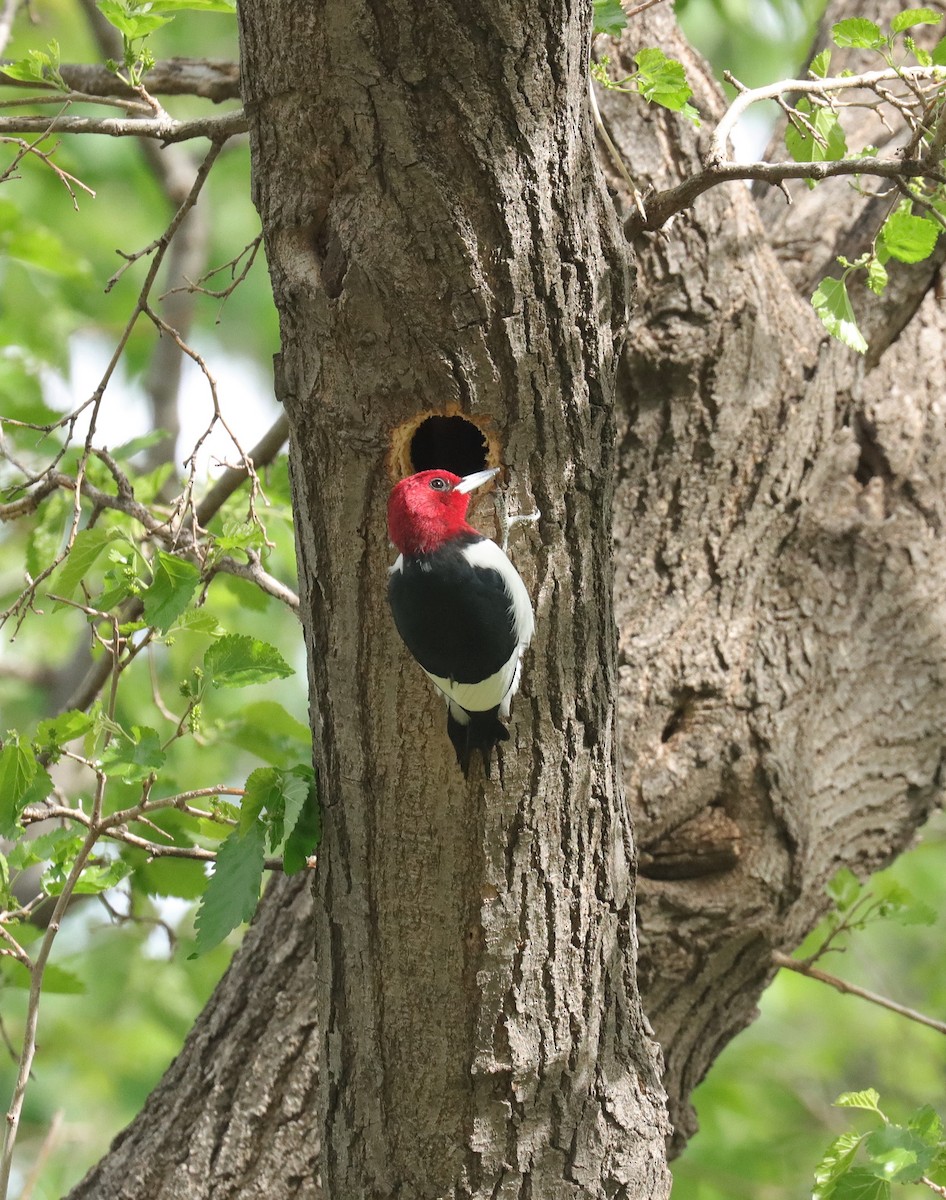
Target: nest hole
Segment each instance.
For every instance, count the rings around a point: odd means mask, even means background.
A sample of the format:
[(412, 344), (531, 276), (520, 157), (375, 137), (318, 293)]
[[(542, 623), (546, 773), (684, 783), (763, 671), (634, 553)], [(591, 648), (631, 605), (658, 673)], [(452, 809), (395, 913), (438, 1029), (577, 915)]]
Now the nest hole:
[(392, 474), (398, 478), (425, 470), (445, 469), (461, 477), (499, 463), (498, 445), (494, 445), (494, 439), (475, 421), (465, 416), (453, 413), (439, 414), (418, 414), (418, 415), (395, 429), (392, 435), (391, 454)]

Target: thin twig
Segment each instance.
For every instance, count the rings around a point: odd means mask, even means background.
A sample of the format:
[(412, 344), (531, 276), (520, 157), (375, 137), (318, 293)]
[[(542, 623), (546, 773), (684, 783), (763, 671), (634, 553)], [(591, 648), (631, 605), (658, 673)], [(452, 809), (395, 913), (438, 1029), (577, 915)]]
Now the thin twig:
[(855, 995), (915, 1022), (931, 1028), (940, 1033), (946, 1034), (946, 1022), (935, 1019), (869, 990), (843, 980), (807, 963), (792, 958), (778, 951), (772, 951), (772, 960), (774, 964), (831, 986), (841, 993)]

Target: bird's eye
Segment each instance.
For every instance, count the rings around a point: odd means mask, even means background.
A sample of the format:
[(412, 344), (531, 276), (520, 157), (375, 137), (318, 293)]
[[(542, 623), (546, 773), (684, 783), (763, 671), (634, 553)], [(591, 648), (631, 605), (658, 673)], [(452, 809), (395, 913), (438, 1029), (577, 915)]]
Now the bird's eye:
[(448, 486), (447, 481), (440, 477), (434, 477), (430, 482), (430, 487), (435, 490), (441, 491), (442, 490), (446, 490)]

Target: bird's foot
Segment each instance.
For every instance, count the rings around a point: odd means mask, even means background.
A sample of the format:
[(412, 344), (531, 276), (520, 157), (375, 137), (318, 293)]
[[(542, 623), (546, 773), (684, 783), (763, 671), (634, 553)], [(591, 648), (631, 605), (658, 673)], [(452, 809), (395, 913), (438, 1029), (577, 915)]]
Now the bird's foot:
[(495, 510), (501, 536), (501, 546), (504, 552), (507, 550), (510, 532), (518, 525), (534, 523), (540, 519), (541, 513), (537, 510), (528, 514), (518, 514), (511, 517), (508, 512), (505, 495), (498, 489), (494, 495)]

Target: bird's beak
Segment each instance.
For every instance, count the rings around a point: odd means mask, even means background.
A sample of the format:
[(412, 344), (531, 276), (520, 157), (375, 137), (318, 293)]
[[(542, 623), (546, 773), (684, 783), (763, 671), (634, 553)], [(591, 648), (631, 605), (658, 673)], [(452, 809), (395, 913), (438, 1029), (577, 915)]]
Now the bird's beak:
[(491, 480), (499, 473), (500, 469), (497, 467), (473, 473), (462, 478), (459, 483), (455, 485), (453, 491), (462, 494), (468, 493)]

